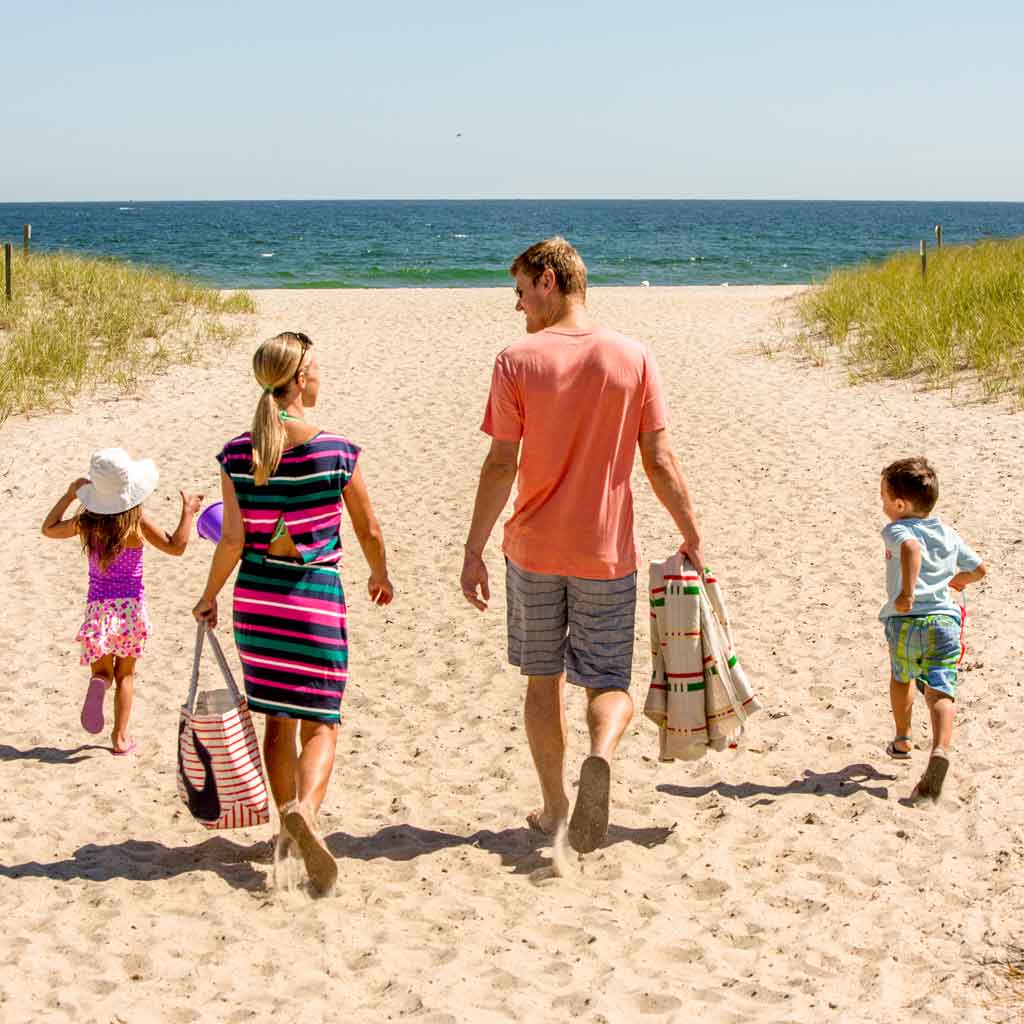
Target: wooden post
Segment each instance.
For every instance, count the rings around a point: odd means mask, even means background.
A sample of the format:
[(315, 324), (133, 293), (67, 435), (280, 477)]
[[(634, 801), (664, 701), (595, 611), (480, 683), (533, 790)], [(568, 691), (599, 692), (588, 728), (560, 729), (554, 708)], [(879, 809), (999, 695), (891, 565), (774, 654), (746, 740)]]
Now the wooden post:
[(31, 238), (31, 224), (25, 224), (23, 228), (23, 251), (26, 256), (29, 255)]
[(12, 300), (12, 251), (13, 247), (10, 242), (5, 242), (4, 247), (5, 279), (5, 297), (8, 302)]
[(942, 249), (942, 225), (938, 223), (935, 227), (936, 249)]
[(919, 248), (921, 265), (922, 278), (926, 279), (927, 265), (926, 244), (925, 240), (921, 240)]

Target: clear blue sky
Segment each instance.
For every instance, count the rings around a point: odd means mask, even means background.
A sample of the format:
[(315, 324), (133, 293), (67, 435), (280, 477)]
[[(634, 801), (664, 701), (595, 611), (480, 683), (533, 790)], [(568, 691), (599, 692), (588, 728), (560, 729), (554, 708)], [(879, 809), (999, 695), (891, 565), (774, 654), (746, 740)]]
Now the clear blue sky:
[(7, 4), (2, 21), (0, 201), (274, 198), (515, 197), (811, 198), (1024, 200), (1024, 141), (1020, 109), (1024, 94), (1024, 3), (897, 0), (839, 3), (690, 2), (683, 0), (488, 3), (484, 0), (357, 2), (309, 0), (161, 4), (58, 2)]

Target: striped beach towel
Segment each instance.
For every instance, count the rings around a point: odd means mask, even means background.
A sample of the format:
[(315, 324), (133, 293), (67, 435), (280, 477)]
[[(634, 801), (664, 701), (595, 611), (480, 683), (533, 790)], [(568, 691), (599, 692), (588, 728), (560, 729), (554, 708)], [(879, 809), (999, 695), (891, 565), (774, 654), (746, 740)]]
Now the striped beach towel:
[[(198, 627), (192, 677), (189, 694), (179, 718), (177, 788), (192, 816), (208, 829), (229, 829), (256, 826), (269, 822), (269, 803), (257, 738), (245, 699), (239, 691), (214, 633), (202, 622)], [(199, 667), (204, 636), (208, 638), (227, 686), (226, 690), (198, 692)]]
[(723, 750), (735, 741), (749, 715), (762, 708), (735, 654), (729, 620), (717, 578), (706, 568), (703, 580), (685, 557), (677, 553), (665, 561), (650, 563), (652, 678), (643, 713), (658, 725), (660, 761), (700, 759), (708, 749)]

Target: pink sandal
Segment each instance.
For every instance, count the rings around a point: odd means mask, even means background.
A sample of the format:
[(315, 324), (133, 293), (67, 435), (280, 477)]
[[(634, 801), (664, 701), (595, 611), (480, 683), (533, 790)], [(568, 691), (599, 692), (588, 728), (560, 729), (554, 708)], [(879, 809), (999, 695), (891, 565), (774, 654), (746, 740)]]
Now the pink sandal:
[(80, 716), (82, 727), (91, 734), (97, 734), (103, 731), (104, 725), (103, 706), (106, 692), (110, 684), (105, 678), (98, 676), (93, 676), (90, 680)]

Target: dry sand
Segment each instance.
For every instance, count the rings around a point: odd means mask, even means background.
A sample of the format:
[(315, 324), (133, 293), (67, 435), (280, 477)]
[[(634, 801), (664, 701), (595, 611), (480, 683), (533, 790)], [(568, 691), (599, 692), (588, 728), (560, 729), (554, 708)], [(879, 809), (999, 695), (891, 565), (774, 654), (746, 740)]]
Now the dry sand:
[[(779, 288), (595, 289), (589, 305), (601, 319), (653, 344), (668, 388), (674, 439), (697, 499), (710, 562), (719, 573), (736, 625), (739, 653), (768, 710), (752, 721), (742, 750), (690, 764), (657, 764), (655, 727), (638, 715), (620, 747), (608, 845), (554, 878), (550, 845), (523, 826), (538, 797), (519, 712), (524, 686), (503, 660), (503, 586), (498, 543), (487, 554), (497, 594), (486, 616), (462, 603), (457, 579), (484, 437), (478, 431), (493, 355), (522, 330), (509, 291), (304, 291), (260, 293), (243, 342), (206, 366), (177, 368), (126, 401), (80, 401), (72, 411), (10, 421), (1, 429), (0, 492), (10, 531), (0, 559), (6, 594), (0, 634), (9, 667), (0, 689), (2, 733), (0, 1016), (4, 1021), (512, 1021), (983, 1021), (1019, 1016), (1001, 961), (1022, 959), (1022, 771), (1022, 415), (897, 383), (850, 387), (841, 371), (808, 368), (786, 353), (768, 357), (795, 290)], [(336, 897), (320, 901), (271, 889), (268, 829), (210, 835), (192, 822), (174, 794), (176, 712), (187, 688), (193, 632), (189, 609), (202, 588), (212, 548), (198, 538), (178, 561), (149, 552), (146, 583), (156, 634), (141, 664), (133, 729), (142, 754), (121, 760), (81, 731), (77, 717), (86, 680), (75, 643), (87, 573), (73, 543), (43, 540), (37, 525), (95, 448), (118, 443), (158, 461), (162, 485), (146, 507), (173, 526), (179, 485), (216, 493), (216, 449), (247, 424), (257, 394), (247, 366), (256, 341), (289, 327), (314, 336), (325, 379), (316, 420), (364, 445), (364, 471), (387, 538), (397, 601), (386, 610), (368, 606), (364, 565), (350, 536), (345, 575), (350, 602), (351, 682), (324, 827), (342, 874)], [(969, 592), (968, 647), (947, 796), (935, 808), (913, 809), (905, 801), (926, 757), (890, 762), (885, 650), (876, 615), (884, 593), (877, 473), (890, 458), (922, 451), (935, 461), (943, 487), (939, 510), (990, 562), (990, 579)], [(643, 559), (665, 557), (676, 543), (669, 521), (637, 475), (638, 519)], [(648, 673), (646, 608), (639, 607), (633, 693), (642, 706)], [(580, 694), (570, 693), (571, 780), (584, 753)], [(919, 704), (914, 739), (927, 746), (927, 718)]]

